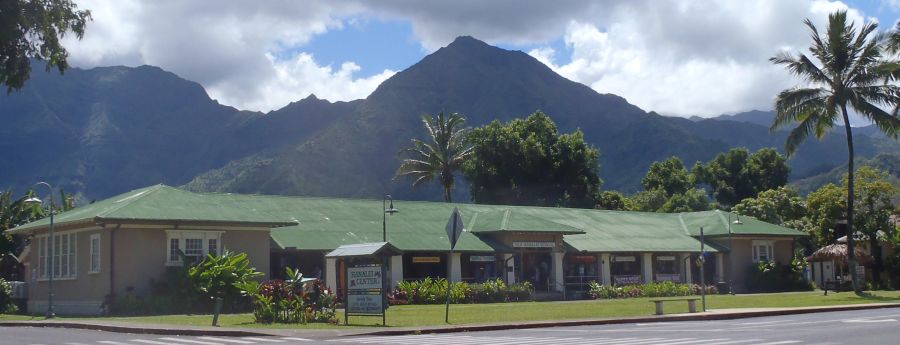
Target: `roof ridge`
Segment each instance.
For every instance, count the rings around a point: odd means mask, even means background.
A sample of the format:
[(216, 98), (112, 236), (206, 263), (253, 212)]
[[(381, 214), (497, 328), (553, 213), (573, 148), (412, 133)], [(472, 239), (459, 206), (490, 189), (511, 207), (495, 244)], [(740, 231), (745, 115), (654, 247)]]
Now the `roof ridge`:
[(508, 209), (503, 210), (504, 214), (501, 221), (500, 228), (502, 230), (506, 230), (507, 228), (510, 215), (510, 209), (506, 208)]
[(128, 196), (115, 201), (114, 203), (130, 199), (120, 205), (111, 208), (94, 216), (97, 218), (103, 218), (129, 205), (145, 196), (162, 189), (166, 187), (173, 189), (179, 190), (179, 189), (172, 187), (167, 186), (163, 184), (159, 184), (149, 187), (144, 191), (140, 192), (135, 195)]
[(693, 237), (690, 232), (683, 218), (683, 216), (684, 212), (680, 212), (677, 214), (677, 218), (685, 234), (690, 237)]

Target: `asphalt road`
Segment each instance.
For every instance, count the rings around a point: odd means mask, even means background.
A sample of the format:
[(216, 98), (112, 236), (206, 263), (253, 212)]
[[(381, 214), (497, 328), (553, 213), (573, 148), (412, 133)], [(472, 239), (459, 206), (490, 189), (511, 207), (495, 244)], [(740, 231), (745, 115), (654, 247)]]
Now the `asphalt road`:
[(317, 343), (336, 344), (465, 345), (530, 345), (543, 344), (566, 345), (598, 344), (609, 345), (679, 345), (698, 344), (702, 345), (852, 344), (879, 344), (900, 345), (900, 308), (872, 310), (820, 313), (719, 321), (696, 321), (546, 328), (534, 329), (425, 335), (344, 337), (332, 339), (307, 339), (296, 337), (186, 337), (128, 334), (83, 330), (46, 328), (8, 327), (0, 328), (0, 344), (21, 345), (44, 344), (89, 345), (175, 345), (296, 344), (312, 344)]

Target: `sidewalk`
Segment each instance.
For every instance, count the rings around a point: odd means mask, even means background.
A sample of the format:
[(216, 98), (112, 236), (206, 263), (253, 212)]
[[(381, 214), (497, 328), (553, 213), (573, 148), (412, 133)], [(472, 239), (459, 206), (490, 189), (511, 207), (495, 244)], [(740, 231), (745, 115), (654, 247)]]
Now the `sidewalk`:
[(366, 327), (339, 329), (323, 329), (319, 330), (236, 328), (203, 327), (136, 323), (117, 321), (89, 320), (80, 321), (58, 320), (24, 321), (0, 321), (0, 327), (54, 327), (97, 330), (126, 333), (194, 336), (218, 336), (222, 337), (237, 336), (256, 336), (302, 337), (312, 339), (321, 339), (360, 335), (395, 335), (462, 332), (534, 328), (634, 323), (714, 320), (724, 320), (766, 316), (787, 315), (837, 311), (895, 308), (900, 308), (900, 303), (872, 303), (818, 307), (717, 309), (699, 313), (675, 314), (658, 316), (652, 315), (637, 317), (594, 319), (557, 320), (511, 323), (407, 327)]

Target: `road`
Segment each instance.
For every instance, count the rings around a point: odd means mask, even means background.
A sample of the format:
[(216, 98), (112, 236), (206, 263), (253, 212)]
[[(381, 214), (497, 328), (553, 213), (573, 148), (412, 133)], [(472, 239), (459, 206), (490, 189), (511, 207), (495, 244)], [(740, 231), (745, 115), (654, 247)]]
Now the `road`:
[(182, 337), (112, 333), (86, 330), (15, 327), (0, 328), (0, 344), (30, 345), (34, 344), (53, 345), (199, 345), (274, 344), (336, 344), (463, 345), (531, 345), (542, 344), (565, 345), (687, 345), (691, 344), (712, 345), (853, 344), (900, 344), (900, 308), (874, 310), (835, 312), (716, 321), (692, 321), (547, 328), (499, 331), (396, 336), (364, 336), (327, 339), (308, 339), (296, 337)]

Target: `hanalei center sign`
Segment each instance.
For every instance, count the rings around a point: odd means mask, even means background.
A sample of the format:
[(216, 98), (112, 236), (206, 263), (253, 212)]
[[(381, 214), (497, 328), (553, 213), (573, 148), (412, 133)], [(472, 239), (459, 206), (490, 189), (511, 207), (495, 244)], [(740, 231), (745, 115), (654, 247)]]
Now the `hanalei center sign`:
[(382, 269), (380, 265), (367, 266), (347, 267), (348, 280), (347, 301), (347, 312), (355, 314), (382, 314), (384, 310), (384, 300), (382, 290)]

